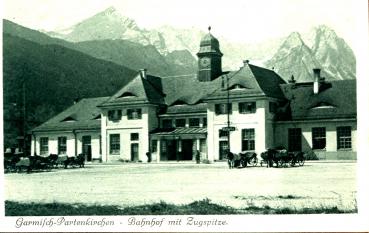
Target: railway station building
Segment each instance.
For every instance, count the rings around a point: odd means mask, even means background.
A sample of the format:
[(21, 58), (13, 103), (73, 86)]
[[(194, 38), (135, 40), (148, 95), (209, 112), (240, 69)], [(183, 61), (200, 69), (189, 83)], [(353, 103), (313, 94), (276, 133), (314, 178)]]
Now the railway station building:
[(105, 162), (112, 161), (148, 161), (148, 152), (153, 162), (195, 160), (195, 153), (200, 153), (201, 160), (214, 161), (225, 159), (228, 149), (235, 153), (243, 151), (253, 151), (259, 154), (269, 148), (284, 147), (291, 151), (301, 151), (315, 155), (320, 159), (356, 159), (356, 80), (328, 81), (321, 77), (319, 68), (311, 71), (312, 82), (298, 83), (292, 79), (286, 82), (275, 71), (253, 65), (245, 59), (242, 67), (235, 71), (226, 72), (222, 70), (222, 53), (217, 39), (210, 32), (201, 39), (198, 55), (198, 70), (196, 74), (171, 77), (159, 77), (151, 75), (144, 69), (138, 71), (135, 77), (112, 96), (95, 98), (83, 99), (48, 121), (32, 130), (32, 138), (31, 153), (40, 155), (45, 154), (66, 154), (71, 157), (84, 152), (87, 161), (98, 160)]

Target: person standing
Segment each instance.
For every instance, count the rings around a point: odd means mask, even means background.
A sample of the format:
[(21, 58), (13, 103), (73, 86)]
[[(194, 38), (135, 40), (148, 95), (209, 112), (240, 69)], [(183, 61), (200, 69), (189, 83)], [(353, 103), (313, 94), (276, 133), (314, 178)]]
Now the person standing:
[(197, 149), (195, 157), (197, 165), (198, 164), (200, 163), (200, 151), (198, 150)]

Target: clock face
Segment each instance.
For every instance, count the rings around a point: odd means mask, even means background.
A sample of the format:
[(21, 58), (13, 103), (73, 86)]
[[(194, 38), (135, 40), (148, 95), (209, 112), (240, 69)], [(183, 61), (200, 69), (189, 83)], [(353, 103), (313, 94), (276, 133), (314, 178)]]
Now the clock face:
[(204, 68), (209, 66), (210, 64), (210, 59), (208, 58), (202, 58), (200, 61), (201, 68), (202, 66)]

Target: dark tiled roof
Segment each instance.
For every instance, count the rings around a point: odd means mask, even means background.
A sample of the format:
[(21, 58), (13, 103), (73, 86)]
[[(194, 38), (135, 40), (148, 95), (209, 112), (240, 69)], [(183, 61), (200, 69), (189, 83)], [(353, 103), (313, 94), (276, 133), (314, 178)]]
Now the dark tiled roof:
[(89, 98), (83, 99), (41, 125), (33, 129), (32, 131), (47, 131), (62, 130), (85, 129), (101, 129), (101, 121), (96, 119), (98, 115), (100, 115), (101, 110), (97, 106), (105, 101), (110, 97), (99, 97), (97, 98)]
[[(222, 87), (222, 78), (220, 77), (208, 82), (200, 82), (196, 74), (179, 76), (165, 77), (160, 78), (155, 76), (147, 75), (147, 78), (143, 78), (138, 74), (134, 79), (115, 94), (107, 101), (100, 106), (115, 106), (119, 105), (151, 103), (156, 104), (164, 104), (168, 106), (167, 111), (170, 113), (205, 112), (206, 108), (205, 104), (201, 104), (203, 100), (210, 99), (222, 99), (226, 97), (227, 93)], [(228, 73), (231, 87), (238, 84), (246, 88), (230, 91), (231, 97), (258, 96), (266, 96), (284, 99), (284, 96), (278, 84), (286, 83), (273, 71), (262, 68), (250, 64), (246, 64), (240, 70)], [(127, 93), (133, 95), (129, 97), (121, 97)], [(179, 102), (185, 103), (183, 105), (174, 105)]]
[(165, 101), (168, 106), (172, 105), (174, 103), (179, 100), (191, 105), (197, 103), (216, 90), (216, 89), (221, 88), (221, 81), (219, 78), (214, 80), (210, 82), (200, 82), (197, 77), (197, 75), (185, 75), (187, 76), (170, 77), (166, 77), (162, 78), (162, 87), (165, 94)]
[(286, 97), (289, 101), (289, 105), (286, 108), (285, 120), (296, 120), (319, 119), (349, 118), (356, 117), (357, 110), (356, 105), (356, 80), (342, 80), (338, 81), (333, 81), (325, 83), (318, 94), (313, 94), (313, 83), (306, 83), (288, 84), (280, 85)]
[(205, 103), (198, 103), (200, 104), (188, 105), (179, 105), (169, 106), (167, 109), (166, 114), (171, 114), (190, 113), (206, 113), (207, 111), (207, 104)]
[[(263, 68), (249, 64), (246, 64), (237, 71), (228, 73), (229, 80), (230, 94), (230, 98), (240, 97), (255, 96), (265, 96), (277, 98), (284, 99), (283, 93), (279, 86), (281, 84), (285, 83), (281, 77), (273, 71)], [(226, 88), (218, 89), (211, 95), (206, 99), (222, 99), (226, 97), (227, 93)], [(232, 89), (236, 85), (243, 87), (240, 89)], [(226, 85), (226, 83), (223, 84)]]
[[(161, 84), (160, 78), (154, 76), (148, 75), (144, 79), (139, 73), (135, 78), (131, 80), (128, 84), (123, 87), (105, 102), (100, 106), (102, 107), (119, 105), (124, 104), (138, 104), (147, 103), (160, 104), (164, 104), (164, 96), (160, 88)], [(132, 96), (126, 97), (122, 97), (126, 94), (132, 94)]]

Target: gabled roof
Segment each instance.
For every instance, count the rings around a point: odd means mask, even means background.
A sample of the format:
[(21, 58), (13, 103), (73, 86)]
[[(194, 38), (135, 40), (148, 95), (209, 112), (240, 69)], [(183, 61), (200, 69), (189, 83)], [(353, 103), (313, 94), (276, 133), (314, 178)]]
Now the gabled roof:
[(164, 96), (160, 88), (160, 78), (154, 76), (148, 75), (144, 78), (138, 73), (135, 78), (131, 80), (128, 84), (124, 86), (111, 97), (107, 101), (100, 105), (100, 107), (113, 106), (124, 104), (141, 104), (145, 103), (160, 104), (164, 104)]
[[(283, 93), (279, 86), (280, 84), (284, 84), (285, 82), (280, 76), (273, 71), (267, 69), (252, 65), (247, 63), (237, 71), (231, 72), (227, 74), (229, 81), (229, 87), (239, 85), (244, 88), (238, 89), (230, 90), (230, 98), (240, 97), (255, 96), (264, 96), (277, 98), (284, 99)], [(223, 85), (226, 87), (217, 89), (214, 93), (206, 98), (210, 100), (213, 99), (222, 99), (226, 98), (227, 93), (226, 82), (225, 78)]]
[[(161, 78), (149, 75), (144, 78), (138, 74), (132, 81), (122, 88), (107, 101), (101, 105), (101, 107), (127, 105), (133, 105), (149, 103), (154, 104), (164, 104), (168, 106), (167, 113), (181, 113), (194, 111), (197, 112), (206, 112), (206, 105), (202, 102), (211, 99), (224, 99), (228, 93), (222, 87), (223, 79), (219, 77), (211, 81), (205, 82), (200, 82), (196, 74), (166, 77)], [(238, 71), (228, 73), (229, 79), (229, 87), (238, 84), (245, 88), (230, 90), (230, 97), (266, 96), (285, 99), (279, 85), (280, 84), (286, 83), (273, 71), (252, 65), (247, 64)], [(174, 105), (177, 103), (186, 103), (181, 105)]]
[(221, 79), (216, 79), (212, 81), (206, 82), (199, 82), (197, 75), (183, 75), (185, 76), (170, 77), (166, 77), (162, 78), (162, 89), (165, 96), (165, 103), (169, 106), (176, 102), (176, 101), (180, 100), (191, 105), (196, 104), (217, 89), (221, 87)]
[(289, 105), (285, 113), (285, 120), (297, 120), (320, 119), (354, 118), (355, 118), (357, 113), (356, 102), (356, 80), (341, 80), (324, 83), (318, 94), (313, 94), (313, 83), (306, 83), (286, 84), (280, 85), (286, 97), (289, 101)]
[[(86, 98), (81, 100), (75, 104), (71, 106), (64, 111), (60, 113), (46, 122), (37, 127), (32, 130), (33, 132), (42, 131), (50, 131), (65, 130), (82, 129), (86, 130), (91, 129), (99, 129), (101, 126), (101, 121), (97, 119), (100, 114), (101, 110), (97, 106), (108, 99), (110, 97), (100, 97), (96, 98)], [(64, 120), (66, 119), (74, 119), (72, 120)]]

